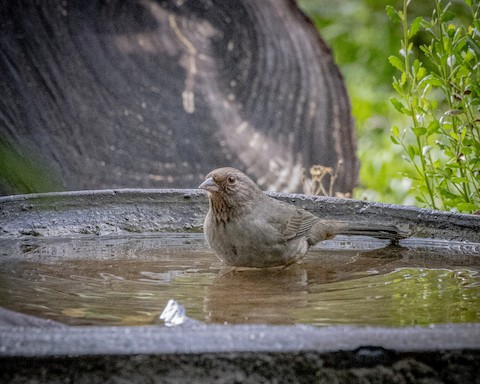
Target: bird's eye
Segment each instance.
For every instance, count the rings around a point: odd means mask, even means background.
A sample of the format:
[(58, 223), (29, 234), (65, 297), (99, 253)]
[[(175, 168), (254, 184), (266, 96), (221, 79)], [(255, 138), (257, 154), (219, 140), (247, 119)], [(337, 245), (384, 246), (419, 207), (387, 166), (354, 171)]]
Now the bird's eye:
[(228, 183), (230, 184), (234, 184), (236, 182), (236, 178), (233, 176), (229, 176), (227, 179)]

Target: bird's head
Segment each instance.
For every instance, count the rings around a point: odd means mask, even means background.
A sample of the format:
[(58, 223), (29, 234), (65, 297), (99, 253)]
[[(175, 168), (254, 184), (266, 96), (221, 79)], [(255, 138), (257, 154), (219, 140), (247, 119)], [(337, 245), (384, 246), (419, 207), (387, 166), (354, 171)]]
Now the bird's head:
[(206, 190), (209, 193), (210, 201), (221, 201), (226, 205), (231, 208), (244, 206), (250, 202), (255, 200), (256, 196), (263, 196), (263, 193), (257, 185), (246, 175), (240, 171), (234, 168), (226, 168), (215, 169), (206, 176), (206, 179), (198, 188)]

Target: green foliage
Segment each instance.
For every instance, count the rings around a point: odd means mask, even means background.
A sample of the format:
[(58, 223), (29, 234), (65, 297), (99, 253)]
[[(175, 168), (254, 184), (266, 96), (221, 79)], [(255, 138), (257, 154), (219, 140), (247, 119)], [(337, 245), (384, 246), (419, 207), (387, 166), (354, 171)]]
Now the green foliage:
[[(471, 24), (467, 26), (452, 24), (455, 16), (449, 3), (444, 7), (441, 1), (437, 0), (430, 21), (420, 16), (409, 22), (407, 15), (409, 1), (404, 0), (403, 9), (397, 10), (391, 6), (387, 6), (387, 12), (393, 22), (401, 24), (403, 33), (400, 55), (389, 57), (389, 63), (401, 73), (393, 79), (393, 87), (400, 99), (393, 97), (390, 100), (395, 109), (409, 119), (409, 125), (403, 129), (393, 126), (391, 134), (392, 143), (402, 146), (405, 154), (404, 158), (410, 165), (409, 175), (413, 182), (415, 197), (419, 204), (437, 209), (457, 210), (463, 212), (473, 212), (480, 209), (480, 24), (480, 3), (475, 0), (466, 0), (471, 16)], [(419, 45), (419, 52), (414, 52), (414, 39), (421, 30), (426, 34), (428, 43)]]
[[(429, 205), (416, 199), (420, 196), (417, 184), (418, 177), (412, 162), (402, 160), (414, 154), (417, 166), (424, 148), (428, 157), (440, 156), (438, 165), (446, 163), (446, 158), (436, 141), (443, 143), (438, 137), (440, 133), (430, 135), (428, 145), (419, 148), (416, 142), (416, 135), (423, 137), (432, 131), (440, 130), (440, 123), (455, 116), (455, 124), (459, 124), (456, 108), (447, 107), (449, 99), (439, 95), (442, 91), (436, 76), (426, 76), (436, 72), (435, 65), (421, 47), (428, 47), (433, 39), (425, 18), (430, 15), (436, 6), (435, 0), (408, 2), (409, 26), (408, 38), (411, 52), (408, 56), (410, 68), (418, 59), (416, 75), (426, 77), (423, 85), (429, 84), (430, 90), (425, 98), (417, 94), (417, 98), (425, 102), (432, 113), (437, 108), (436, 118), (411, 130), (412, 122), (410, 115), (401, 112), (405, 102), (391, 86), (393, 76), (400, 71), (399, 82), (405, 66), (405, 57), (397, 53), (401, 50), (400, 41), (405, 40), (401, 26), (403, 13), (401, 0), (343, 0), (339, 2), (324, 0), (302, 0), (298, 3), (314, 21), (322, 36), (332, 48), (335, 59), (345, 78), (357, 127), (358, 153), (361, 162), (359, 187), (354, 191), (354, 197), (401, 204)], [(456, 56), (456, 65), (462, 65), (462, 60), (468, 59), (470, 67), (475, 68), (475, 57), (478, 63), (478, 35), (473, 34), (474, 30), (479, 31), (478, 14), (474, 15), (474, 8), (478, 9), (478, 0), (457, 0), (447, 7), (441, 19), (448, 34), (454, 37), (458, 27), (466, 32), (464, 46), (455, 46), (461, 56)], [(449, 201), (456, 206), (447, 206), (435, 199), (435, 207), (468, 211), (465, 206)], [(461, 140), (463, 148), (469, 147), (465, 141), (470, 132), (467, 126), (464, 140), (457, 126), (455, 133)], [(405, 131), (406, 150), (398, 144)], [(465, 66), (462, 71), (456, 72), (454, 78), (465, 76)], [(473, 98), (473, 89), (469, 89), (464, 97)], [(466, 148), (470, 160), (474, 158), (472, 149)], [(459, 25), (470, 25), (471, 27), (461, 27), (453, 25), (453, 21)], [(478, 65), (475, 74), (478, 83)], [(470, 88), (476, 83), (473, 77)], [(456, 38), (460, 40), (461, 35), (459, 31)], [(439, 166), (442, 171), (451, 172)], [(470, 52), (466, 45), (475, 51)], [(452, 112), (443, 117), (448, 110)], [(434, 195), (441, 192), (433, 190)], [(452, 94), (458, 96), (458, 90)], [(450, 167), (456, 166), (454, 161)]]
[(416, 202), (407, 195), (411, 184), (409, 179), (403, 176), (407, 169), (406, 165), (398, 160), (401, 155), (401, 148), (393, 145), (389, 138), (389, 132), (394, 118), (398, 119), (398, 115), (392, 109), (388, 100), (392, 95), (391, 80), (396, 71), (388, 62), (387, 57), (399, 51), (398, 44), (400, 37), (398, 26), (390, 22), (385, 12), (385, 5), (394, 4), (396, 0), (344, 0), (337, 2), (326, 0), (302, 0), (299, 4), (314, 21), (322, 36), (332, 48), (335, 60), (344, 76), (352, 106), (352, 112), (356, 122), (358, 145), (358, 154), (361, 163), (360, 174), (360, 186), (353, 192), (356, 198), (395, 203), (412, 204)]
[(39, 158), (26, 150), (18, 147), (14, 149), (7, 141), (0, 138), (0, 190), (6, 194), (48, 192), (61, 189), (60, 183), (52, 170), (46, 167)]

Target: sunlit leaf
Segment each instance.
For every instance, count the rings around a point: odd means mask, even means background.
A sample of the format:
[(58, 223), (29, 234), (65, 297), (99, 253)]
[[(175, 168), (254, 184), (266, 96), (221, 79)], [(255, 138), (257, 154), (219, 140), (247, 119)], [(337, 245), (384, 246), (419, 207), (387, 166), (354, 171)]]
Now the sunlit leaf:
[(404, 72), (404, 65), (402, 60), (401, 60), (396, 56), (391, 55), (388, 59), (391, 65), (398, 69), (399, 71)]
[(426, 69), (424, 67), (420, 67), (417, 72), (416, 74), (416, 78), (417, 80), (421, 80), (425, 75), (426, 73)]
[(420, 63), (421, 64), (419, 60), (417, 59), (416, 59), (413, 64), (413, 72), (416, 74), (418, 71), (420, 67)]
[(431, 74), (432, 75), (428, 75), (423, 78), (419, 85), (422, 85), (423, 87), (423, 83), (424, 83), (437, 87), (441, 87), (443, 86), (443, 82), (437, 77), (436, 76)]
[(427, 127), (427, 130), (429, 134), (436, 133), (438, 132), (440, 125), (438, 121), (439, 120), (434, 120), (430, 122)]
[(402, 84), (401, 84), (398, 82), (394, 82), (393, 85), (393, 87), (398, 94), (402, 94), (403, 92)]
[(412, 130), (416, 136), (421, 136), (426, 134), (427, 133), (427, 129), (423, 127), (415, 127), (417, 128), (412, 128)]
[(395, 109), (401, 113), (405, 112), (404, 111), (404, 107), (402, 103), (397, 99), (391, 96), (390, 101), (395, 108)]
[(399, 135), (399, 129), (397, 125), (394, 125), (392, 128), (392, 134), (396, 137), (400, 136)]
[(399, 13), (393, 6), (387, 5), (386, 7), (386, 11), (388, 15), (392, 22), (396, 23), (400, 23), (402, 20), (402, 18)]
[(450, 181), (453, 183), (469, 183), (469, 180), (465, 178), (461, 177), (451, 177)]
[(461, 202), (463, 203), (458, 203), (456, 206), (459, 211), (464, 212), (473, 212), (479, 209), (480, 208), (471, 203), (465, 202)]
[(408, 35), (409, 39), (410, 39), (417, 34), (421, 26), (423, 19), (421, 16), (419, 16), (411, 23)]

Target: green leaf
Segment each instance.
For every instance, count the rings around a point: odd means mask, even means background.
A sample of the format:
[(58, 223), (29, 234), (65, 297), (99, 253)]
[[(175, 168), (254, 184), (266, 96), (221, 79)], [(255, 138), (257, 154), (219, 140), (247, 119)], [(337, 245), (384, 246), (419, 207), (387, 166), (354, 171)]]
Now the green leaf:
[(417, 73), (420, 67), (421, 63), (418, 59), (416, 59), (413, 64), (413, 73)]
[(438, 191), (445, 197), (449, 199), (455, 199), (457, 196), (449, 191), (448, 189), (443, 188), (439, 188)]
[(416, 195), (415, 198), (418, 202), (425, 204), (426, 203), (424, 199), (420, 196)]
[(388, 15), (392, 22), (396, 23), (400, 23), (402, 21), (402, 17), (398, 14), (400, 13), (392, 6), (388, 5), (386, 7), (386, 11)]
[(390, 101), (395, 108), (395, 109), (401, 113), (404, 113), (405, 109), (402, 103), (397, 99), (391, 96)]
[(431, 55), (431, 47), (428, 46), (428, 47), (424, 45), (420, 45), (420, 50), (428, 56), (430, 53)]
[(453, 152), (449, 147), (445, 146), (443, 150), (444, 150), (444, 154), (449, 158), (455, 158), (455, 154)]
[(462, 212), (473, 212), (477, 210), (479, 208), (474, 205), (476, 204), (465, 202), (463, 203), (458, 203), (456, 206), (457, 209)]
[(394, 125), (392, 128), (392, 132), (393, 136), (398, 137), (399, 135), (399, 129), (397, 125)]
[(435, 87), (441, 87), (443, 86), (443, 82), (437, 77), (434, 75), (428, 75), (424, 77), (419, 84), (419, 86), (424, 86), (423, 84), (425, 83), (431, 85)]
[(427, 130), (429, 134), (438, 133), (440, 126), (438, 120), (434, 120), (430, 122), (427, 127)]
[(390, 138), (393, 143), (398, 145), (399, 144), (400, 144), (396, 137), (392, 135), (390, 135)]
[(413, 159), (414, 159), (416, 154), (417, 154), (417, 149), (416, 147), (412, 145), (408, 145), (407, 148), (407, 152), (410, 158)]
[(469, 180), (463, 177), (451, 177), (450, 180), (453, 183), (463, 183), (468, 184), (469, 182)]
[(463, 51), (465, 46), (467, 43), (466, 39), (465, 38), (461, 38), (456, 43), (453, 48), (454, 48), (454, 53), (458, 54)]
[(410, 28), (408, 32), (408, 38), (410, 39), (417, 34), (420, 28), (423, 21), (423, 17), (419, 16), (412, 22)]
[(469, 36), (466, 36), (466, 38), (470, 48), (475, 52), (477, 56), (480, 56), (480, 47), (478, 43), (477, 45), (477, 42)]
[(388, 59), (391, 65), (398, 69), (399, 71), (404, 72), (404, 65), (402, 61), (398, 57), (394, 56), (390, 56)]
[(424, 67), (420, 67), (417, 72), (416, 75), (416, 77), (418, 81), (424, 78), (424, 77), (426, 73), (426, 69)]
[(464, 61), (468, 63), (473, 59), (475, 58), (475, 56), (472, 50), (469, 49), (464, 52), (462, 52), (462, 57)]
[[(403, 92), (402, 83), (401, 85), (398, 81), (394, 81), (392, 85), (395, 90), (399, 95), (403, 94)], [(403, 74), (402, 75), (403, 77)]]
[(413, 133), (418, 137), (418, 136), (422, 136), (426, 134), (427, 133), (427, 129), (423, 127), (415, 127), (417, 128), (412, 128)]
[(453, 20), (455, 17), (455, 13), (447, 10), (442, 13), (440, 19), (441, 22), (446, 23), (449, 21)]

